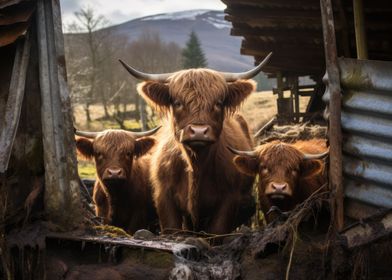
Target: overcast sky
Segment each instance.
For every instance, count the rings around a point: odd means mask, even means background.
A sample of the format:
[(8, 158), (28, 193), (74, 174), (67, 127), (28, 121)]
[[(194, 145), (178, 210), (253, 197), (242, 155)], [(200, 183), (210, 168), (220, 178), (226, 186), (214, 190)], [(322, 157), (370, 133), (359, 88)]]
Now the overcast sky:
[(111, 25), (118, 24), (136, 18), (155, 14), (172, 12), (195, 9), (205, 9), (222, 10), (227, 6), (219, 0), (61, 0), (62, 18), (64, 24), (68, 24), (75, 20), (74, 13), (84, 7), (89, 6), (95, 9), (97, 13), (105, 16), (109, 21)]

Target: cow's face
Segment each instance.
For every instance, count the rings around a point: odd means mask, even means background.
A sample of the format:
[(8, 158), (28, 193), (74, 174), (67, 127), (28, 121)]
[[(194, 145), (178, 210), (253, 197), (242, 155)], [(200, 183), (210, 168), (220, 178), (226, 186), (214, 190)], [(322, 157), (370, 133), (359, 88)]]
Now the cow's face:
[(235, 111), (244, 99), (253, 91), (255, 86), (254, 82), (242, 80), (227, 83), (221, 73), (206, 69), (192, 69), (180, 71), (174, 74), (170, 78), (168, 83), (149, 81), (140, 84), (138, 88), (140, 94), (151, 104), (170, 116), (175, 136), (178, 141), (193, 149), (199, 147), (203, 147), (215, 142), (219, 137), (221, 132), (225, 115)]
[(268, 144), (262, 145), (257, 148), (254, 156), (249, 156), (239, 155), (234, 158), (234, 163), (239, 171), (251, 175), (259, 174), (259, 184), (258, 188), (260, 196), (265, 196), (274, 204), (280, 207), (280, 203), (290, 200), (297, 195), (299, 182), (301, 178), (306, 178), (310, 176), (314, 176), (322, 171), (323, 167), (322, 161), (315, 159), (307, 159), (305, 155), (290, 144), (273, 142)]
[(136, 139), (133, 135), (126, 131), (120, 130), (106, 130), (106, 131), (99, 133), (95, 139), (91, 139), (80, 137), (76, 139), (76, 145), (79, 152), (80, 153), (87, 158), (93, 158), (95, 162), (97, 174), (100, 181), (108, 188), (123, 184), (123, 183), (131, 178), (131, 171), (134, 158), (145, 154), (154, 144), (154, 139), (147, 137)]

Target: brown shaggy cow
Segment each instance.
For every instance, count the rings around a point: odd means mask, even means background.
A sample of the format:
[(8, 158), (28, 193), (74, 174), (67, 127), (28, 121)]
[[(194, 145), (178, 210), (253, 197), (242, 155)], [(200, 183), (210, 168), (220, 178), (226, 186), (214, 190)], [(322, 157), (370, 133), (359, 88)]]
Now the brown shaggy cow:
[(93, 199), (96, 205), (96, 212), (97, 216), (102, 217), (105, 223), (122, 228), (132, 233), (139, 229), (148, 228), (154, 220), (155, 212), (152, 200), (151, 184), (149, 182), (149, 168), (150, 160), (148, 156), (144, 156), (151, 148), (155, 142), (154, 138), (146, 137), (141, 137), (152, 135), (157, 129), (146, 132), (139, 132), (139, 133), (122, 130), (109, 129), (98, 133), (76, 131), (76, 135), (83, 136), (76, 139), (77, 150), (85, 157), (89, 159), (94, 158), (97, 174), (97, 179), (94, 186)]
[(254, 200), (251, 193), (254, 176), (245, 175), (238, 172), (232, 162), (233, 156), (225, 147), (229, 145), (241, 149), (252, 149), (252, 142), (246, 121), (236, 111), (242, 102), (256, 87), (253, 81), (245, 81), (258, 73), (269, 57), (264, 62), (249, 72), (237, 74), (222, 73), (207, 69), (192, 69), (166, 74), (147, 74), (139, 72), (122, 62), (126, 69), (134, 76), (146, 81), (138, 85), (138, 91), (150, 104), (164, 115), (166, 120), (159, 137), (159, 142), (152, 156), (151, 175), (154, 191), (154, 201), (156, 205), (162, 231), (183, 228), (197, 231), (201, 230), (213, 233), (227, 233), (250, 218), (254, 212)]
[(325, 157), (328, 153), (325, 140), (321, 139), (313, 139), (305, 141), (298, 141), (293, 144), (288, 144), (283, 142), (277, 141), (258, 146), (254, 151), (239, 151), (229, 147), (233, 153), (238, 154), (234, 159), (234, 163), (239, 171), (245, 174), (252, 175), (259, 175), (258, 191), (261, 208), (269, 223), (272, 219), (266, 214), (272, 206), (276, 206), (283, 211), (288, 211), (293, 209), (297, 204), (302, 202), (326, 183), (326, 178), (324, 174), (325, 165), (321, 158)]

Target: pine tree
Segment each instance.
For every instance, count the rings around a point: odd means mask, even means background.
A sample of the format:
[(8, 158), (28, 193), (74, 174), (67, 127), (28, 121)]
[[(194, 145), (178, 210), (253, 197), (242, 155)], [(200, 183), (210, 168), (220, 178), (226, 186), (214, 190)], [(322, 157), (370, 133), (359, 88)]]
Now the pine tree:
[(207, 65), (207, 61), (205, 57), (204, 53), (202, 49), (198, 38), (195, 32), (193, 30), (190, 34), (189, 39), (186, 44), (186, 46), (183, 50), (182, 52), (183, 60), (183, 66), (185, 69), (194, 68), (199, 68), (206, 67)]

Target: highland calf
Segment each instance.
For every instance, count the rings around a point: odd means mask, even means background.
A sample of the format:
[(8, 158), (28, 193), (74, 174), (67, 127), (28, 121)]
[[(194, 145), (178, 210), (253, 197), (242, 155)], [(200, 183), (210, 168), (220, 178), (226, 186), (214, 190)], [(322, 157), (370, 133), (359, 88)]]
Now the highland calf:
[(267, 214), (272, 206), (277, 206), (280, 210), (285, 211), (291, 210), (298, 204), (302, 202), (315, 192), (322, 188), (326, 189), (326, 177), (324, 173), (325, 165), (321, 158), (327, 156), (328, 152), (325, 141), (321, 139), (313, 139), (305, 141), (299, 141), (293, 144), (289, 144), (278, 141), (276, 141), (259, 146), (253, 151), (239, 151), (230, 147), (228, 148), (237, 155), (234, 159), (234, 163), (238, 170), (244, 174), (251, 175), (259, 175), (258, 191), (260, 204), (262, 210), (268, 222), (271, 222), (271, 217)]
[(138, 90), (145, 100), (165, 116), (165, 126), (159, 137), (159, 142), (152, 156), (151, 175), (154, 192), (154, 201), (156, 205), (162, 232), (182, 228), (197, 231), (201, 230), (217, 234), (228, 233), (249, 219), (254, 212), (255, 204), (252, 195), (252, 186), (255, 175), (246, 175), (238, 172), (232, 162), (233, 156), (225, 147), (229, 145), (239, 149), (252, 149), (252, 141), (246, 121), (236, 111), (245, 98), (255, 89), (253, 81), (247, 81), (259, 72), (264, 63), (268, 60), (269, 56), (257, 68), (244, 73), (222, 73), (207, 69), (192, 69), (166, 74), (148, 74), (140, 72), (122, 62), (130, 74), (145, 81), (138, 86)]
[(155, 142), (154, 138), (146, 137), (155, 133), (158, 129), (157, 128), (147, 132), (133, 132), (122, 130), (109, 129), (99, 133), (76, 131), (76, 135), (81, 136), (76, 139), (76, 144), (78, 152), (85, 157), (89, 159), (94, 159), (97, 173), (97, 179), (94, 186), (93, 195), (93, 200), (96, 205), (96, 212), (97, 216), (102, 217), (105, 223), (122, 228), (132, 233), (139, 229), (151, 227), (156, 219), (155, 211), (152, 200), (151, 187), (149, 180), (149, 156), (144, 156), (151, 148)]

